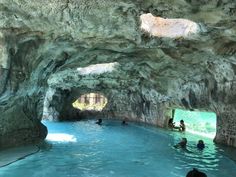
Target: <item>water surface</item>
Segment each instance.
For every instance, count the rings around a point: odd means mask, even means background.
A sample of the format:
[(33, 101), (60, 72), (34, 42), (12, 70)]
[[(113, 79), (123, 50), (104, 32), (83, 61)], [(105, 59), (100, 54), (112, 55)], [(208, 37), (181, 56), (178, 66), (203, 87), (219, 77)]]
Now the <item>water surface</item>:
[[(200, 151), (195, 148), (197, 140), (203, 137), (199, 137), (186, 133), (173, 132), (147, 126), (143, 126), (131, 123), (127, 126), (122, 126), (118, 121), (105, 121), (102, 126), (96, 125), (92, 119), (88, 121), (72, 122), (43, 122), (48, 127), (49, 133), (46, 141), (48, 145), (38, 153), (5, 167), (0, 169), (0, 176), (3, 177), (96, 177), (185, 177), (186, 173), (193, 168), (197, 168), (206, 173), (210, 177), (231, 177), (235, 175), (236, 169), (236, 163), (224, 155), (223, 150), (215, 146), (211, 139), (204, 139), (206, 146), (205, 151)], [(188, 138), (188, 152), (173, 147), (182, 137)]]

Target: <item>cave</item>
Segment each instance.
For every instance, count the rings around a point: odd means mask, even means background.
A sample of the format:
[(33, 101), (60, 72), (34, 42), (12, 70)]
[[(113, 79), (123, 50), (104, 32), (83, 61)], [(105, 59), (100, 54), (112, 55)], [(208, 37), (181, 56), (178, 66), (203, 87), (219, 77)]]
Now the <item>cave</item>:
[[(111, 0), (54, 0), (36, 1), (0, 0), (0, 149), (5, 150), (25, 146), (43, 144), (50, 130), (43, 122), (47, 121), (59, 126), (64, 122), (89, 121), (100, 118), (111, 121), (120, 121), (125, 120), (130, 124), (140, 124), (168, 131), (167, 124), (169, 118), (173, 116), (173, 110), (179, 109), (191, 111), (202, 111), (214, 113), (216, 118), (215, 136), (211, 143), (235, 150), (236, 144), (236, 29), (236, 2), (232, 0), (175, 0), (171, 1), (157, 0), (142, 1), (138, 0), (123, 0), (115, 2)], [(92, 93), (104, 96), (103, 108), (96, 110), (75, 108), (76, 100), (83, 100), (83, 96)], [(62, 138), (74, 140), (70, 133), (59, 134)], [(108, 176), (114, 176), (112, 169)], [(95, 127), (98, 132), (104, 129)], [(94, 101), (102, 100), (100, 96)], [(38, 148), (31, 150), (38, 152)], [(133, 162), (140, 165), (139, 161)], [(56, 137), (51, 136), (51, 140)]]

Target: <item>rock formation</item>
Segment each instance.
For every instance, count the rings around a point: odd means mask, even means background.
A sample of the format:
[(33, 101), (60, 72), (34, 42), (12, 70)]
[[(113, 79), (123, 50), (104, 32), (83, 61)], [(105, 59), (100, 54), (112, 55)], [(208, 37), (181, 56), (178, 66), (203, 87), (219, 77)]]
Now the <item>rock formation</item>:
[[(101, 115), (108, 117), (122, 118), (126, 117), (131, 120), (144, 122), (164, 127), (166, 123), (166, 118), (173, 108), (181, 108), (215, 112), (217, 116), (217, 131), (215, 142), (236, 146), (236, 40), (236, 2), (232, 0), (176, 0), (172, 1), (160, 0), (122, 0), (118, 1), (110, 0), (46, 0), (42, 1), (34, 0), (0, 0), (0, 147), (18, 145), (41, 140), (46, 136), (47, 130), (40, 122), (43, 115), (58, 119), (68, 119), (76, 116), (76, 110), (73, 109), (72, 104), (82, 93), (97, 92), (103, 94), (108, 98), (108, 103)], [(196, 23), (199, 28), (198, 34), (189, 38), (181, 37), (158, 37), (141, 30), (141, 23), (140, 16), (150, 12), (153, 16), (168, 19), (185, 19)], [(98, 64), (111, 64), (116, 63), (114, 69), (99, 73), (80, 74), (77, 68), (84, 68)]]

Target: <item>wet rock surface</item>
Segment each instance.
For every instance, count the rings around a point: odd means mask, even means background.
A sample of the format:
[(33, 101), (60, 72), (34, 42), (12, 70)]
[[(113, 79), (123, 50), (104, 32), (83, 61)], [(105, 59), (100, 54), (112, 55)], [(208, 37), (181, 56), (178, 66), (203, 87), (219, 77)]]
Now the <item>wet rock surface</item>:
[[(236, 2), (232, 0), (189, 1), (170, 1), (156, 0), (140, 1), (128, 0), (124, 1), (102, 0), (59, 0), (32, 1), (0, 0), (0, 132), (1, 146), (11, 146), (41, 140), (46, 136), (46, 129), (39, 121), (44, 116), (53, 119), (65, 120), (72, 117), (76, 119), (80, 117), (80, 113), (72, 108), (72, 102), (82, 94), (92, 92), (100, 92), (108, 98), (108, 103), (101, 115), (108, 117), (127, 118), (131, 120), (145, 122), (164, 127), (172, 109), (177, 108), (210, 111), (217, 113), (217, 129), (216, 142), (236, 146), (236, 121), (235, 117), (236, 109), (236, 81), (235, 77), (236, 65)], [(201, 29), (199, 33), (191, 38), (161, 38), (152, 36), (140, 29), (141, 22), (139, 16), (145, 13), (151, 13), (155, 16), (173, 19), (179, 18), (191, 20), (199, 25)], [(81, 75), (76, 68), (84, 68), (94, 64), (111, 63), (119, 63), (113, 71), (99, 74)]]

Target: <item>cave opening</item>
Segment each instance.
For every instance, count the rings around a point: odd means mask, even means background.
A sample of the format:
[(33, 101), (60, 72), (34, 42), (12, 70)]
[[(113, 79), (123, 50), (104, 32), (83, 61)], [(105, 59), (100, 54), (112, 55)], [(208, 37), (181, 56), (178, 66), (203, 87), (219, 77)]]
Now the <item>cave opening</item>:
[[(41, 122), (46, 126), (48, 130), (48, 134), (46, 138), (47, 141), (57, 143), (76, 143), (77, 139), (74, 132), (67, 132), (63, 131), (67, 126), (71, 127), (70, 123), (65, 123), (65, 121), (72, 120), (76, 121), (73, 123), (78, 124), (77, 120), (80, 120), (96, 116), (107, 106), (108, 100), (102, 93), (94, 92), (83, 94), (81, 95), (77, 92), (72, 92), (62, 91), (59, 95), (58, 100), (62, 101), (62, 98), (65, 98), (63, 105), (60, 110), (52, 105), (55, 100), (45, 106), (46, 111), (43, 113), (45, 114)], [(54, 95), (53, 99), (57, 98), (54, 92), (49, 92)], [(91, 122), (86, 120), (85, 122)], [(74, 95), (79, 95), (79, 97)]]
[(87, 93), (89, 94), (84, 94), (80, 96), (77, 100), (72, 103), (72, 106), (77, 109), (81, 111), (102, 111), (106, 105), (108, 101), (106, 97), (103, 95), (99, 93)]
[(153, 36), (159, 37), (176, 38), (188, 38), (193, 35), (198, 33), (200, 30), (200, 28), (198, 24), (192, 21), (187, 19), (183, 19), (179, 18), (175, 19), (166, 18), (158, 17), (153, 16), (151, 13), (146, 13), (148, 14), (142, 14), (140, 17), (141, 25), (141, 29)]
[(179, 125), (180, 120), (184, 120), (186, 127), (186, 131), (190, 133), (206, 137), (213, 139), (215, 137), (216, 133), (216, 114), (213, 112), (192, 111), (188, 110), (178, 109), (174, 109), (172, 112), (172, 117), (173, 115), (174, 121), (176, 126), (180, 126)]

